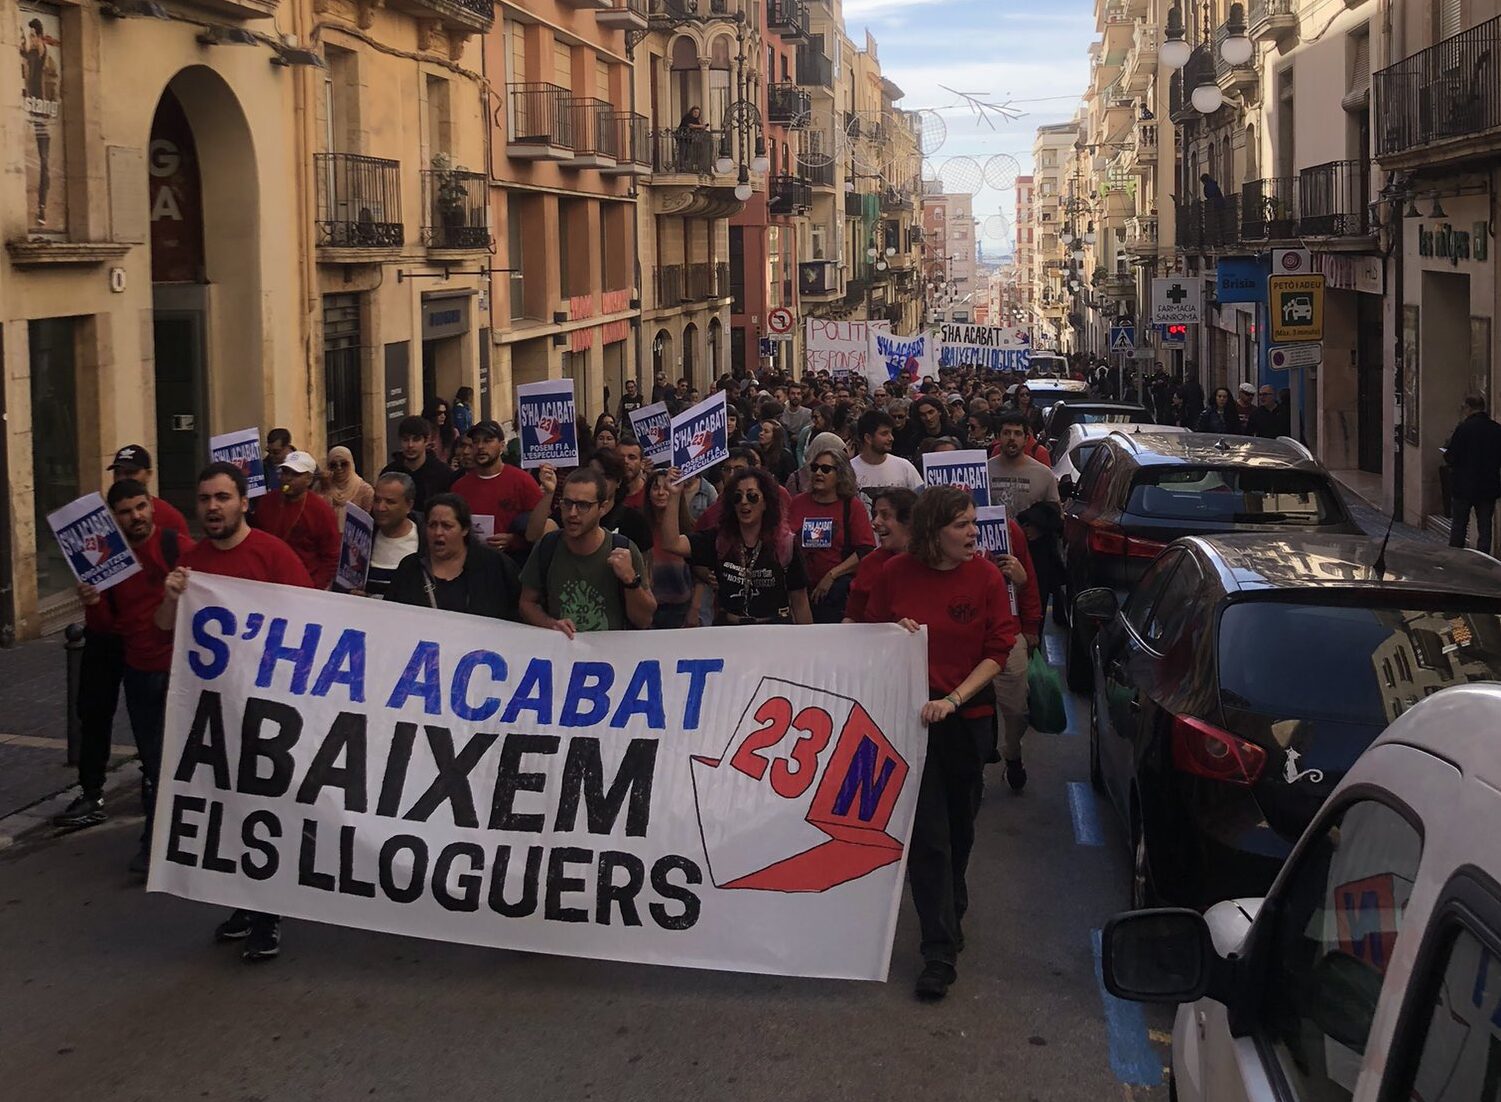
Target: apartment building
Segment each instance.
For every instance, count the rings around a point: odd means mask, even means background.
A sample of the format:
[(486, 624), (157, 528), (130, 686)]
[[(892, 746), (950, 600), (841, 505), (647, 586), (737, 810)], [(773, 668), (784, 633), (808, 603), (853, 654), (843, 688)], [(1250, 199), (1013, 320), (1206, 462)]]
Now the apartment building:
[(1034, 338), (1039, 347), (1051, 347), (1069, 353), (1076, 348), (1077, 333), (1070, 321), (1072, 312), (1069, 286), (1078, 270), (1070, 248), (1064, 246), (1062, 237), (1070, 215), (1068, 193), (1073, 177), (1072, 167), (1080, 129), (1078, 120), (1038, 127), (1033, 147), (1033, 199), (1028, 212), (1028, 223), (1035, 245), (1030, 276), (1034, 306)]
[(1016, 277), (1018, 305), (1021, 313), (1019, 324), (1033, 330), (1035, 326), (1034, 311), (1036, 304), (1036, 289), (1032, 279), (1036, 249), (1036, 230), (1034, 209), (1035, 176), (1028, 174), (1016, 177), (1016, 205), (1014, 223), (1014, 265)]

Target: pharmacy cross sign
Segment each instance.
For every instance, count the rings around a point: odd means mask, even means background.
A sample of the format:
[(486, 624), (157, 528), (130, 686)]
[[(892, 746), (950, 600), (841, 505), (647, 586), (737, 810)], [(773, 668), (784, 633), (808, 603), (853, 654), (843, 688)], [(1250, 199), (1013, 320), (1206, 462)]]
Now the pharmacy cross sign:
[(1175, 284), (1167, 291), (1166, 296), (1175, 306), (1181, 304), (1188, 296), (1187, 290), (1180, 284)]
[(1160, 325), (1187, 325), (1200, 323), (1203, 283), (1202, 277), (1176, 277), (1157, 278), (1152, 281), (1152, 306), (1150, 322)]

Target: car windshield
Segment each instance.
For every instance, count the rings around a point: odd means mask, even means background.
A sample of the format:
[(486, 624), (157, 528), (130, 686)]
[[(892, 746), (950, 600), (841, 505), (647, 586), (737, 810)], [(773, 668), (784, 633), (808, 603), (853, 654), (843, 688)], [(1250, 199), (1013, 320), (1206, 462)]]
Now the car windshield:
[(1221, 618), (1219, 633), (1220, 685), (1224, 705), (1289, 719), (1335, 719), (1384, 727), (1421, 699), (1451, 685), (1501, 679), (1501, 619), (1495, 604), (1485, 607), (1455, 599), (1417, 608), (1401, 608), (1381, 603), (1380, 594), (1369, 594), (1368, 604), (1357, 597), (1335, 604), (1252, 600), (1228, 605)]
[(1234, 524), (1286, 524), (1302, 526), (1336, 523), (1344, 517), (1325, 476), (1309, 472), (1284, 469), (1185, 467), (1143, 470), (1134, 483), (1125, 511), (1141, 517)]
[(1122, 410), (1086, 410), (1075, 412), (1073, 416), (1074, 422), (1087, 424), (1096, 423), (1123, 424), (1146, 423), (1148, 418), (1145, 412)]

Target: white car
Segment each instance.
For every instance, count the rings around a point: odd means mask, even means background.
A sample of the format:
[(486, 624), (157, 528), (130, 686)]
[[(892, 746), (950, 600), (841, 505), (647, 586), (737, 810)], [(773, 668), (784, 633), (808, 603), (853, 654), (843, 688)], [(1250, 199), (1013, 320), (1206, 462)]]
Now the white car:
[[(1172, 1053), (1173, 1095), (1182, 1102), (1271, 1102), (1282, 1099), (1447, 1102), (1491, 1102), (1501, 1097), (1501, 753), (1501, 683), (1477, 682), (1437, 691), (1441, 681), (1415, 635), (1411, 647), (1397, 646), (1388, 690), (1395, 710), (1417, 699), (1365, 752), (1320, 809), (1264, 900), (1221, 902), (1202, 916), (1191, 910), (1138, 911), (1118, 916), (1105, 926), (1102, 948), (1106, 986), (1120, 998), (1178, 1004)], [(1497, 617), (1468, 615), (1452, 626), (1462, 646), (1501, 650)]]
[(1124, 426), (1118, 423), (1075, 423), (1069, 427), (1057, 452), (1052, 454), (1052, 471), (1060, 486), (1077, 483), (1079, 476), (1088, 460), (1104, 438), (1112, 433), (1183, 433), (1189, 430), (1178, 426), (1150, 425)]

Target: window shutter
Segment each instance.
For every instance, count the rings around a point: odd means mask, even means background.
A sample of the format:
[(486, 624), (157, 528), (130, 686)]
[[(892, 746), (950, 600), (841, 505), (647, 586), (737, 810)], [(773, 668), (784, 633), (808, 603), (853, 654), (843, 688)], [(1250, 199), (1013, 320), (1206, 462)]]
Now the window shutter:
[(1462, 5), (1461, 0), (1438, 0), (1440, 7), (1439, 39), (1447, 39), (1459, 33), (1461, 29), (1462, 15)]
[(1356, 35), (1352, 35), (1353, 54), (1351, 58), (1349, 78), (1346, 93), (1342, 99), (1342, 105), (1346, 111), (1358, 111), (1364, 109), (1369, 103), (1371, 82), (1370, 61), (1370, 37), (1367, 29)]

